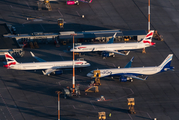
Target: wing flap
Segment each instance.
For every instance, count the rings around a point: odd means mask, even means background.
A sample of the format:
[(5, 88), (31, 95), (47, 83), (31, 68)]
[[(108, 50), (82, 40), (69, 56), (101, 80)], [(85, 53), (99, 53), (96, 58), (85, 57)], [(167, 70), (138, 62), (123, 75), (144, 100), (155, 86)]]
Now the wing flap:
[(133, 75), (124, 75), (125, 77), (129, 77), (140, 80), (145, 80), (149, 77), (147, 75), (145, 78), (141, 78)]
[(129, 54), (131, 52), (129, 51), (125, 53), (119, 52), (112, 50), (106, 50), (106, 52), (110, 52), (121, 55), (125, 55), (124, 56)]

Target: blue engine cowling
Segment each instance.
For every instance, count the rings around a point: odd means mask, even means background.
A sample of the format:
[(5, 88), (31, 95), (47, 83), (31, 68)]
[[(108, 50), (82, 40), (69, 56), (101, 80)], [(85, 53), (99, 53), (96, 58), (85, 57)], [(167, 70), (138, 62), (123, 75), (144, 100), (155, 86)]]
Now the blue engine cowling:
[(129, 79), (126, 77), (122, 76), (119, 78), (121, 82), (125, 82)]
[(63, 74), (63, 71), (61, 70), (57, 71), (54, 71), (55, 76), (56, 75), (60, 75)]
[(102, 52), (102, 57), (109, 57), (109, 52)]

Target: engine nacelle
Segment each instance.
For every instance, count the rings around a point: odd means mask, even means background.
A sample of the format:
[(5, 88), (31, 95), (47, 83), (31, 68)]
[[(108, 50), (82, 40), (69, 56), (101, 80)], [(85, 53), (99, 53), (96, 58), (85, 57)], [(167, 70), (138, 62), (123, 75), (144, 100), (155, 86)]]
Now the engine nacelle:
[(57, 71), (52, 72), (56, 75), (60, 75), (63, 74), (63, 71), (61, 70)]
[(131, 80), (133, 79), (129, 77), (128, 77), (121, 76), (120, 78), (119, 78), (121, 82), (125, 82)]
[(109, 52), (102, 52), (102, 57), (109, 57)]

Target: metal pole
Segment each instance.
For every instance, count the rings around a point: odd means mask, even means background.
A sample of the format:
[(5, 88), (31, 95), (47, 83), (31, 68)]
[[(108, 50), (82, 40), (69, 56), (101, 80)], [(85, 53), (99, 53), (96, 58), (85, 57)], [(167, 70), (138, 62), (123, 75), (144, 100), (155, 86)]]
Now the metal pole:
[(60, 95), (62, 92), (60, 91), (56, 91), (56, 92), (58, 95), (58, 120), (60, 120)]
[(72, 80), (73, 87), (72, 85), (73, 89), (72, 93), (75, 94), (75, 67), (74, 58), (75, 60), (74, 51), (74, 36), (77, 34), (71, 34), (73, 37), (73, 82)]
[(150, 0), (148, 0), (148, 33), (150, 30)]

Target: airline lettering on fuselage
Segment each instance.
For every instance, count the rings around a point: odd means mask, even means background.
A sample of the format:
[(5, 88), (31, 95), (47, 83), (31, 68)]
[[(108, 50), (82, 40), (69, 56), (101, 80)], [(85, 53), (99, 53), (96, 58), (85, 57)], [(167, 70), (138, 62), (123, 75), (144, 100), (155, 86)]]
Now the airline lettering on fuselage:
[(78, 49), (87, 48), (85, 47), (78, 47)]
[(112, 74), (112, 72), (107, 70), (105, 70), (100, 73), (102, 74)]
[(83, 64), (83, 62), (77, 62), (74, 64)]

